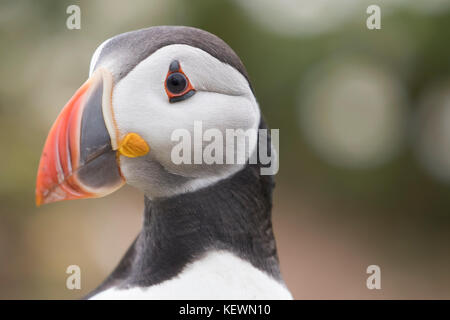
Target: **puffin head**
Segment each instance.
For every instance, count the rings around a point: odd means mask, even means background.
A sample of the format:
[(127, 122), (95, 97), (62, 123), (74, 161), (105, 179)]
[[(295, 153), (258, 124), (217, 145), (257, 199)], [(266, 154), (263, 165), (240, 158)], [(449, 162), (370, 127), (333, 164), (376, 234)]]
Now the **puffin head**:
[[(37, 178), (36, 199), (37, 205), (62, 200), (99, 197), (109, 194), (127, 183), (143, 191), (150, 200), (193, 191), (205, 187), (234, 174), (244, 167), (246, 162), (222, 163), (204, 161), (201, 155), (203, 149), (218, 136), (227, 137), (227, 130), (246, 132), (251, 129), (256, 131), (260, 124), (260, 112), (243, 64), (230, 47), (219, 38), (205, 31), (188, 27), (160, 26), (121, 34), (106, 41), (97, 48), (91, 60), (89, 78), (68, 102), (54, 123), (47, 138), (41, 158)], [(257, 135), (248, 135), (249, 139), (236, 139), (231, 144), (216, 140), (225, 148), (219, 156), (225, 158), (229, 149), (247, 148), (246, 158), (256, 151)], [(181, 156), (192, 161), (176, 161)]]

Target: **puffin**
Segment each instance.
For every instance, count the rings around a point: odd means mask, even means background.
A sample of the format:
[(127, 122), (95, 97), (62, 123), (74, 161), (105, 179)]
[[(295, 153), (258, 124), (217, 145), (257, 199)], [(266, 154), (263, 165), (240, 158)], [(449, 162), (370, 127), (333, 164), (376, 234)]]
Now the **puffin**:
[[(281, 275), (271, 217), (274, 175), (260, 173), (269, 164), (249, 159), (263, 147), (270, 153), (275, 153), (269, 135), (246, 140), (248, 156), (241, 162), (174, 161), (174, 149), (181, 141), (173, 138), (176, 130), (196, 136), (196, 123), (225, 136), (227, 130), (253, 130), (257, 132), (268, 129), (263, 118), (245, 67), (235, 52), (220, 38), (204, 30), (182, 26), (156, 26), (117, 35), (105, 41), (95, 50), (90, 63), (89, 77), (63, 108), (50, 130), (41, 155), (36, 182), (36, 205), (59, 201), (103, 197), (128, 184), (143, 192), (145, 205), (142, 229), (111, 274), (85, 298), (94, 299), (293, 299)], [(197, 151), (188, 149), (178, 152), (183, 156), (189, 156)], [(230, 148), (242, 147), (241, 139)]]

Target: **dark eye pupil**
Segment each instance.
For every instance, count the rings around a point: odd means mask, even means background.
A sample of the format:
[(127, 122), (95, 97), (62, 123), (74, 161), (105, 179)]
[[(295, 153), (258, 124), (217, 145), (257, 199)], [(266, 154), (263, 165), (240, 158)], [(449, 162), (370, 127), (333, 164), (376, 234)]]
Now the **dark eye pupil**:
[(187, 81), (185, 76), (182, 73), (176, 72), (169, 75), (166, 82), (167, 86), (167, 88), (171, 93), (176, 94), (182, 93), (185, 89), (187, 85)]

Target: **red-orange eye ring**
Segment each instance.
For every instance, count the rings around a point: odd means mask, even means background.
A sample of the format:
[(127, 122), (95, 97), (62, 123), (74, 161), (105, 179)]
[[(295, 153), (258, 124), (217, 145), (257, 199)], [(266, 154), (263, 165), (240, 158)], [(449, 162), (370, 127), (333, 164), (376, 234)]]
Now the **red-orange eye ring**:
[(176, 59), (170, 64), (168, 73), (165, 80), (165, 90), (170, 102), (176, 102), (187, 99), (192, 96), (195, 92), (195, 90), (187, 77), (182, 70), (180, 65), (178, 61)]

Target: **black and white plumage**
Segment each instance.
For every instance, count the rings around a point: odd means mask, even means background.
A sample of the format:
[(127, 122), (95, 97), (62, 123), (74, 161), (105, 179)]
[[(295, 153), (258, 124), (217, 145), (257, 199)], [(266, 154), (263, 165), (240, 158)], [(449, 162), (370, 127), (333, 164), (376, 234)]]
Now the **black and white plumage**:
[[(174, 143), (170, 138), (174, 129), (183, 128), (193, 133), (193, 121), (201, 120), (206, 128), (216, 128), (222, 132), (228, 129), (251, 129), (266, 128), (244, 66), (233, 50), (220, 39), (205, 31), (188, 27), (161, 26), (121, 34), (106, 41), (95, 51), (91, 62), (90, 75), (99, 78), (97, 88), (103, 88), (103, 98), (92, 93), (86, 99), (86, 106), (80, 117), (80, 156), (77, 164), (90, 174), (89, 165), (102, 174), (99, 179), (79, 174), (69, 187), (48, 186), (38, 178), (38, 193), (39, 203), (47, 197), (52, 201), (77, 198), (79, 196), (67, 196), (67, 190), (76, 185), (96, 196), (101, 196), (116, 190), (121, 184), (120, 179), (145, 192), (145, 210), (142, 230), (114, 271), (88, 298), (103, 299), (292, 299), (281, 277), (271, 219), (273, 176), (260, 174), (261, 164), (173, 164), (170, 157)], [(112, 158), (124, 137), (129, 132), (137, 133), (149, 146), (150, 152), (138, 157), (118, 156), (118, 164), (121, 178), (104, 170), (102, 164), (113, 161), (99, 158)], [(180, 102), (170, 103), (164, 90), (164, 82), (169, 68), (174, 68), (179, 63), (195, 89), (195, 94)], [(103, 133), (111, 139), (95, 137), (87, 140), (92, 122), (104, 120)], [(250, 141), (250, 152), (257, 152), (257, 137)], [(64, 162), (54, 170), (66, 177)], [(61, 159), (61, 152), (58, 148), (56, 158)], [(87, 119), (85, 110), (93, 110)], [(95, 98), (101, 106), (95, 108)], [(93, 150), (103, 150), (93, 156)], [(49, 158), (40, 161), (48, 164)]]

